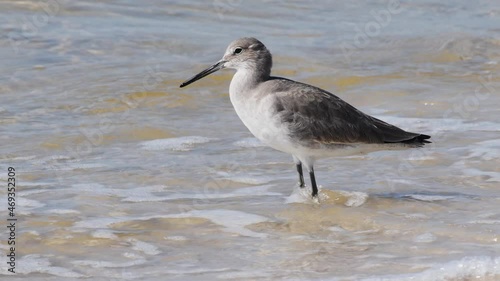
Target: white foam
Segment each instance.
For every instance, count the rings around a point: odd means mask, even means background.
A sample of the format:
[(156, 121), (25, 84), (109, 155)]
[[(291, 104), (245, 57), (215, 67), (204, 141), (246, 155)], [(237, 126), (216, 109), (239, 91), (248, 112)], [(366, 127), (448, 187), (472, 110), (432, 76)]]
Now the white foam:
[(269, 219), (265, 217), (258, 215), (243, 212), (239, 211), (220, 209), (214, 210), (193, 210), (183, 214), (179, 215), (175, 217), (199, 217), (207, 219), (218, 225), (224, 226), (226, 231), (229, 232), (247, 236), (263, 238), (267, 237), (267, 235), (262, 233), (258, 233), (245, 228), (245, 226), (261, 222), (268, 221)]
[(127, 255), (127, 252), (123, 255), (127, 258), (132, 259), (133, 257), (133, 260), (122, 262), (101, 261), (91, 260), (80, 260), (72, 261), (71, 263), (75, 265), (85, 266), (89, 266), (95, 268), (124, 268), (142, 264), (146, 263), (146, 259), (140, 256), (134, 255)]
[(67, 167), (70, 167), (72, 169), (82, 169), (82, 170), (86, 169), (101, 168), (106, 167), (106, 165), (98, 163), (80, 163), (77, 162), (73, 163), (69, 163), (68, 162)]
[(362, 205), (366, 202), (369, 197), (367, 193), (355, 191), (336, 191), (339, 193), (344, 196), (348, 198), (344, 205), (350, 207), (358, 207)]
[(464, 175), (469, 176), (484, 176), (489, 178), (485, 180), (488, 182), (500, 182), (500, 174), (499, 172), (487, 171), (480, 170), (476, 168), (467, 168), (461, 170)]
[(21, 197), (19, 197), (18, 200), (19, 206), (22, 206), (22, 208), (31, 208), (29, 209), (37, 208), (45, 206), (45, 204), (38, 201)]
[[(236, 280), (272, 280), (277, 278), (273, 278), (272, 273), (268, 272), (250, 271), (242, 272), (232, 271), (230, 272), (223, 272), (217, 275), (217, 279)], [(285, 280), (294, 280), (293, 277), (290, 277)]]
[(45, 206), (45, 204), (35, 200), (29, 199), (23, 197), (19, 197), (18, 196), (16, 205), (18, 206), (18, 213), (22, 215), (30, 215), (32, 210)]
[(68, 209), (52, 209), (47, 211), (48, 213), (59, 214), (80, 214), (80, 212), (76, 210)]
[[(401, 117), (382, 115), (375, 115), (375, 117), (379, 118), (389, 123), (406, 129), (409, 131), (419, 131), (424, 130), (430, 134), (441, 134), (446, 131), (460, 132), (469, 131), (500, 131), (500, 123), (494, 122), (468, 122), (464, 119), (444, 118), (415, 118)], [(418, 126), (414, 125), (418, 123)]]
[[(262, 185), (264, 186), (259, 186), (244, 188), (237, 189), (231, 192), (221, 189), (207, 189), (200, 193), (175, 193), (164, 196), (159, 197), (155, 198), (161, 201), (166, 200), (189, 199), (198, 199), (203, 200), (218, 199), (238, 197), (245, 196), (281, 196), (281, 193), (272, 192), (268, 191), (271, 185)], [(137, 198), (130, 197), (123, 200), (137, 202)]]
[(261, 177), (251, 177), (246, 174), (245, 176), (241, 176), (233, 175), (227, 172), (218, 171), (216, 174), (223, 177), (225, 179), (232, 181), (241, 183), (258, 185), (267, 183), (272, 179)]
[(80, 193), (80, 191), (88, 191), (93, 193), (102, 194), (102, 192), (108, 192), (105, 190), (109, 190), (103, 185), (98, 183), (76, 183), (78, 184), (73, 184), (72, 187), (73, 190), (78, 189)]
[(389, 275), (367, 278), (361, 280), (368, 281), (390, 281), (394, 280), (401, 281), (413, 281), (417, 280), (422, 281), (436, 281), (459, 280), (500, 280), (500, 257), (476, 256), (469, 257), (465, 257), (459, 260), (452, 261), (442, 264), (438, 264), (430, 268), (419, 273), (394, 275)]
[[(21, 257), (18, 262), (21, 266), (17, 269), (17, 273), (25, 274), (34, 273), (41, 273), (53, 275), (61, 277), (69, 278), (73, 278), (86, 277), (86, 276), (81, 274), (62, 267), (52, 266), (48, 258), (50, 256), (44, 256), (36, 254), (29, 254)], [(1, 274), (6, 274), (7, 270), (1, 270)], [(4, 263), (1, 263), (3, 267)]]
[(133, 246), (132, 249), (142, 252), (147, 255), (156, 255), (161, 253), (161, 251), (155, 245), (142, 241), (137, 240), (132, 238), (131, 238), (127, 240), (132, 243)]
[(22, 156), (14, 157), (7, 160), (12, 161), (21, 161), (32, 160), (38, 157), (35, 155), (31, 155), (29, 156)]
[(237, 177), (239, 176), (236, 176), (232, 177), (225, 178), (227, 179), (235, 182), (247, 184), (251, 184), (255, 185), (262, 184), (269, 182), (269, 180), (260, 178), (244, 177), (245, 176)]
[(272, 186), (270, 185), (263, 185), (261, 186), (250, 187), (244, 188), (240, 188), (228, 194), (230, 197), (247, 196), (282, 196), (282, 194), (280, 193), (267, 191)]
[(333, 227), (329, 227), (328, 230), (333, 231), (331, 232), (344, 233), (348, 232), (347, 230), (340, 226), (331, 226)]
[(231, 271), (234, 269), (228, 268), (215, 268), (211, 267), (207, 268), (203, 267), (192, 267), (194, 268), (186, 269), (168, 269), (163, 272), (168, 276), (170, 275), (174, 276), (175, 275), (201, 275), (209, 273), (214, 273)]
[(467, 147), (470, 153), (469, 152), (468, 158), (479, 157), (483, 160), (488, 161), (494, 160), (500, 158), (500, 139), (492, 139), (494, 140), (490, 140), (479, 142), (473, 145), (471, 145)]
[(31, 182), (27, 181), (22, 183), (23, 187), (34, 186), (34, 187), (45, 186), (52, 186), (53, 184), (49, 182), (42, 182), (44, 181)]
[(163, 238), (167, 240), (178, 241), (187, 241), (188, 239), (187, 237), (183, 236), (177, 236), (173, 235), (175, 236), (166, 236)]
[(300, 188), (297, 184), (293, 189), (292, 194), (288, 197), (286, 198), (285, 202), (286, 204), (297, 203), (313, 203), (318, 204), (321, 200), (325, 200), (329, 197), (321, 192), (322, 186), (318, 186), (318, 195), (320, 200), (314, 199), (311, 197), (312, 191), (311, 187), (307, 186), (303, 187), (305, 188)]
[(430, 243), (436, 241), (437, 239), (435, 235), (429, 232), (422, 234), (415, 237), (414, 237), (413, 241), (419, 243)]
[[(33, 189), (29, 190), (23, 190), (18, 192), (18, 195), (21, 196), (28, 196), (28, 195), (44, 193), (48, 191), (47, 189)], [(23, 185), (24, 187), (24, 182)]]
[(118, 196), (124, 197), (121, 201), (128, 202), (156, 202), (165, 200), (164, 196), (158, 196), (153, 194), (153, 192), (162, 192), (166, 190), (166, 186), (156, 185), (155, 186), (139, 187), (137, 188), (121, 190), (121, 194)]
[[(322, 201), (326, 201), (330, 198), (327, 192), (321, 192), (322, 188), (321, 186), (318, 186), (318, 194), (319, 200), (311, 198), (312, 189), (308, 186), (301, 188), (297, 186), (295, 187), (291, 195), (284, 201), (288, 204), (291, 203), (321, 203)], [(344, 203), (345, 206), (352, 207), (358, 207), (364, 204), (367, 200), (369, 196), (367, 193), (354, 191), (334, 191), (347, 198), (347, 199)]]
[(430, 217), (426, 215), (421, 213), (405, 213), (407, 214), (403, 214), (405, 218), (412, 219), (427, 219)]
[(72, 184), (73, 190), (79, 189), (78, 190), (94, 195), (93, 196), (99, 195), (108, 196), (123, 197), (122, 201), (129, 202), (154, 202), (161, 201), (167, 198), (159, 196), (153, 194), (153, 192), (159, 192), (166, 191), (166, 187), (161, 185), (147, 186), (143, 187), (131, 188), (109, 188), (101, 184), (95, 183), (85, 183), (81, 184)]
[[(38, 165), (42, 166), (43, 165), (47, 165), (47, 168), (49, 168), (53, 166), (49, 164), (55, 162), (53, 161), (64, 160), (72, 160), (73, 158), (67, 155), (52, 155), (50, 156), (45, 157), (38, 159), (36, 159), (30, 162), (34, 165)], [(67, 165), (57, 165), (58, 170), (59, 168), (63, 168)], [(56, 167), (52, 167), (55, 168), (57, 168)]]
[(79, 228), (99, 229), (104, 228), (108, 228), (115, 223), (119, 223), (138, 220), (147, 220), (159, 218), (181, 218), (198, 217), (207, 219), (218, 225), (224, 226), (227, 232), (235, 233), (245, 236), (260, 237), (260, 238), (268, 236), (261, 233), (257, 233), (244, 227), (247, 225), (266, 221), (270, 220), (268, 218), (261, 216), (238, 211), (219, 209), (217, 210), (193, 210), (178, 214), (154, 215), (144, 216), (110, 217), (105, 217), (80, 221), (74, 224), (74, 227)]
[(409, 194), (408, 197), (416, 200), (423, 201), (431, 202), (436, 201), (443, 201), (453, 199), (455, 198), (455, 196), (445, 195), (434, 195), (416, 194)]
[(244, 148), (250, 148), (261, 147), (265, 147), (266, 145), (256, 138), (244, 138), (233, 143), (234, 146), (236, 146)]
[(398, 184), (414, 185), (416, 184), (415, 181), (406, 179), (391, 178), (387, 177), (385, 179), (386, 181), (391, 183)]
[(477, 220), (472, 220), (467, 223), (476, 224), (492, 224), (490, 225), (500, 224), (500, 220), (496, 219), (481, 219)]
[(486, 171), (480, 170), (476, 168), (469, 167), (470, 165), (469, 161), (464, 160), (460, 160), (452, 164), (451, 168), (461, 171), (463, 175), (468, 176), (475, 177), (479, 177), (484, 176), (489, 178), (485, 181), (489, 181), (500, 182), (500, 173), (498, 172), (490, 171)]
[(188, 151), (192, 149), (196, 144), (200, 144), (207, 143), (211, 141), (217, 139), (198, 136), (187, 136), (183, 137), (176, 138), (158, 139), (149, 141), (145, 141), (138, 144), (144, 148), (142, 149), (155, 151), (158, 150), (163, 150), (184, 151)]
[(98, 229), (100, 230), (96, 230), (91, 233), (91, 236), (95, 238), (108, 239), (114, 239), (112, 240), (118, 239), (118, 236), (113, 233), (114, 232), (109, 230), (103, 229)]
[(149, 217), (107, 217), (85, 220), (74, 223), (74, 227), (81, 228), (97, 229), (110, 227), (112, 224), (117, 223), (135, 220), (146, 220), (151, 218), (155, 218), (155, 216), (154, 216)]

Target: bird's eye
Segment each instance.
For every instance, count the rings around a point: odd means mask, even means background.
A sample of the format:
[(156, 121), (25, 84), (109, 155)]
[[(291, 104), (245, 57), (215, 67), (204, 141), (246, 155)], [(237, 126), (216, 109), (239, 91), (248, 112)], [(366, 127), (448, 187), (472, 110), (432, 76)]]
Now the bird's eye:
[(234, 54), (238, 54), (242, 52), (242, 48), (238, 47), (237, 49), (236, 47), (233, 53)]

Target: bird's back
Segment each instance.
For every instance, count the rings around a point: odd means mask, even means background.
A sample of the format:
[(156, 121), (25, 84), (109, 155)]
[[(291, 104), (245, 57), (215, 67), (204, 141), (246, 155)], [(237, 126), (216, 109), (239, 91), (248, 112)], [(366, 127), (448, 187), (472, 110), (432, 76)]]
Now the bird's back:
[(399, 143), (421, 145), (428, 142), (430, 136), (408, 132), (362, 112), (333, 94), (313, 86), (280, 77), (271, 77), (268, 81), (261, 83), (259, 92), (266, 93), (271, 93), (275, 96), (274, 105), (275, 112), (288, 127), (290, 133), (289, 137), (302, 144), (342, 144), (365, 143)]

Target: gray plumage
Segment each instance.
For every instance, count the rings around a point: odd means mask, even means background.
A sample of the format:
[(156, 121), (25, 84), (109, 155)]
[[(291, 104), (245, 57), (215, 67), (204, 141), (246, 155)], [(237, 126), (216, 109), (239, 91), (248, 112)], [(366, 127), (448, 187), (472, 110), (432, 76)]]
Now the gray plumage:
[(426, 139), (431, 136), (408, 132), (362, 112), (333, 94), (316, 87), (279, 77), (272, 77), (260, 86), (265, 87), (271, 92), (277, 92), (275, 103), (275, 108), (282, 121), (288, 125), (291, 137), (302, 143), (316, 142), (322, 144), (381, 143), (412, 143), (416, 144), (429, 143)]
[(312, 188), (312, 197), (317, 198), (318, 192), (313, 167), (314, 161), (318, 158), (330, 156), (332, 151), (337, 151), (344, 148), (354, 148), (366, 145), (379, 149), (394, 147), (417, 147), (429, 142), (430, 136), (406, 131), (364, 113), (360, 111), (333, 94), (316, 87), (284, 78), (270, 76), (272, 65), (272, 55), (263, 43), (254, 38), (240, 38), (230, 44), (221, 60), (183, 83), (179, 87), (185, 86), (214, 72), (224, 68), (232, 68), (237, 70), (230, 84), (230, 98), (237, 114), (250, 131), (263, 142), (278, 150), (292, 154), (299, 176), (300, 187), (305, 187), (302, 168), (303, 163), (309, 172)]

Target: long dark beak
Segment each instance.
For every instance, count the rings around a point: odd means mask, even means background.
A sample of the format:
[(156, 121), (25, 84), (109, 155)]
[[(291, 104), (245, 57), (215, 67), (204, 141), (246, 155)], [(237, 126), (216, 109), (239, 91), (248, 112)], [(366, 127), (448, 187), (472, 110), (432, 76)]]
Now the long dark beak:
[(223, 68), (224, 64), (227, 61), (221, 60), (203, 71), (184, 82), (180, 85), (181, 88), (186, 86), (206, 76), (219, 70)]

